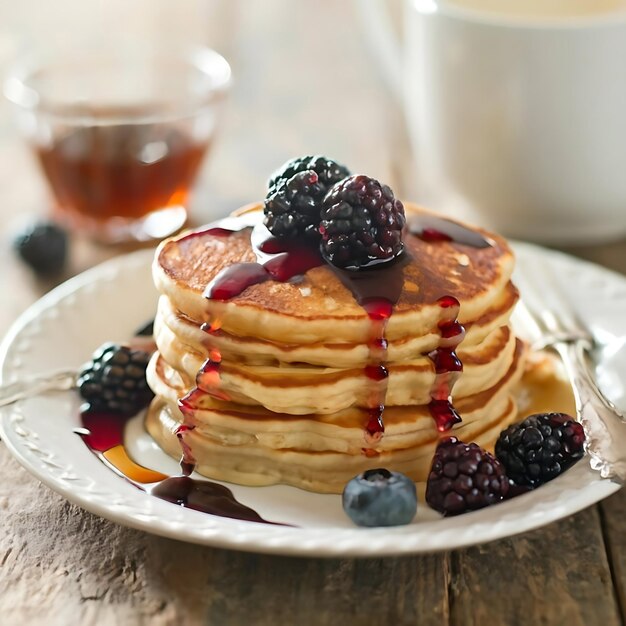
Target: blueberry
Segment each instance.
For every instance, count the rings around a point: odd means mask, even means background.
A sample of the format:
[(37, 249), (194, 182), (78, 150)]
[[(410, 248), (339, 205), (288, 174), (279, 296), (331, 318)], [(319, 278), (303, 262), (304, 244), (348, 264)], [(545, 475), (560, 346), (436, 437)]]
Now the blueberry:
[(66, 232), (56, 224), (47, 222), (39, 222), (32, 225), (20, 233), (14, 240), (14, 248), (23, 261), (27, 264), (38, 274), (44, 276), (52, 276), (61, 272), (65, 265), (67, 254), (68, 240)]
[(366, 471), (349, 481), (343, 492), (342, 499), (343, 509), (355, 524), (368, 527), (405, 525), (411, 522), (417, 510), (417, 497), (415, 484), (412, 480), (403, 474), (380, 468)]

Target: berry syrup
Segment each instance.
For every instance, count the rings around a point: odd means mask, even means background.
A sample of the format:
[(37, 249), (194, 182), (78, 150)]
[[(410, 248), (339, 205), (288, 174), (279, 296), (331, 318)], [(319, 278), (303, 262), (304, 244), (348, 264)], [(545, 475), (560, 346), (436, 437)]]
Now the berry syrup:
[(170, 477), (149, 488), (148, 493), (159, 498), (186, 508), (227, 518), (272, 524), (258, 515), (255, 511), (236, 500), (231, 490), (222, 485), (205, 480), (199, 480), (193, 479), (186, 475)]
[[(458, 300), (451, 296), (443, 296), (438, 302), (444, 315), (438, 325), (441, 339), (438, 347), (428, 354), (435, 367), (435, 379), (431, 392), (431, 400), (429, 404), (429, 410), (440, 432), (445, 432), (451, 429), (454, 424), (461, 422), (461, 418), (453, 406), (451, 399), (452, 388), (463, 370), (463, 366), (455, 351), (465, 336), (465, 329), (457, 320), (460, 305)], [(426, 243), (449, 242), (481, 249), (487, 248), (494, 245), (493, 241), (476, 231), (455, 222), (433, 215), (409, 215), (407, 222), (408, 231)]]
[(371, 331), (369, 345), (368, 364), (365, 368), (365, 375), (372, 383), (368, 399), (367, 422), (365, 428), (365, 438), (366, 444), (371, 445), (379, 442), (383, 435), (385, 429), (383, 417), (388, 386), (388, 371), (386, 367), (388, 344), (385, 335), (386, 327), (393, 310), (393, 305), (390, 301), (383, 298), (372, 298), (362, 303), (371, 323)]
[(456, 349), (465, 337), (465, 328), (459, 322), (457, 318), (460, 307), (459, 301), (451, 296), (445, 296), (437, 300), (441, 310), (442, 318), (438, 324), (440, 335), (439, 345), (427, 355), (433, 363), (435, 371), (435, 378), (430, 392), (431, 400), (428, 406), (431, 415), (435, 421), (438, 432), (445, 432), (451, 429), (454, 424), (461, 422), (461, 418), (453, 406), (451, 399), (452, 388), (463, 370), (463, 365), (456, 353)]
[(371, 446), (381, 440), (385, 430), (383, 415), (385, 408), (388, 385), (388, 371), (386, 365), (388, 358), (388, 343), (386, 337), (386, 328), (401, 295), (404, 284), (404, 275), (403, 268), (410, 262), (411, 258), (406, 251), (396, 260), (361, 271), (351, 271), (329, 266), (364, 309), (370, 321), (369, 349), (368, 364), (365, 369), (365, 375), (373, 382), (367, 403), (368, 407), (365, 428), (365, 446), (362, 452), (369, 458), (378, 454)]
[[(251, 243), (258, 260), (256, 263), (238, 263), (223, 269), (207, 286), (204, 292), (205, 298), (226, 301), (241, 294), (248, 287), (268, 281), (286, 282), (303, 275), (309, 270), (324, 264), (318, 245), (306, 241), (275, 238), (263, 224), (257, 223), (251, 232)], [(212, 228), (204, 233), (212, 234)]]
[[(220, 367), (222, 359), (218, 350), (211, 348), (209, 356), (196, 376), (196, 387), (178, 401), (184, 422), (175, 430), (182, 449), (181, 476), (169, 477), (134, 463), (127, 453), (122, 440), (127, 417), (86, 412), (81, 414), (82, 428), (76, 431), (94, 454), (140, 489), (166, 501), (206, 513), (237, 519), (268, 523), (255, 512), (237, 501), (229, 489), (216, 483), (190, 478), (196, 464), (187, 436), (195, 429), (194, 416), (200, 399), (206, 394), (223, 401), (229, 398), (221, 389)], [(403, 268), (411, 259), (406, 252), (396, 260), (364, 271), (356, 272), (329, 266), (366, 312), (371, 323), (368, 362), (363, 372), (372, 383), (365, 426), (365, 438), (368, 446), (362, 449), (366, 457), (374, 457), (379, 453), (368, 445), (379, 442), (385, 430), (383, 417), (388, 384), (386, 328), (404, 286)], [(259, 222), (258, 213), (223, 219), (204, 229), (186, 235), (184, 239), (205, 236), (227, 237), (246, 228), (253, 228), (251, 239), (258, 262), (236, 264), (222, 271), (207, 287), (204, 294), (209, 299), (228, 300), (242, 293), (247, 287), (270, 280), (284, 282), (296, 279), (315, 267), (325, 264), (318, 247), (306, 242), (276, 239)], [(437, 301), (443, 314), (438, 325), (440, 333), (439, 345), (428, 355), (434, 365), (435, 376), (429, 409), (439, 431), (445, 432), (461, 420), (451, 401), (452, 388), (464, 368), (455, 351), (464, 337), (465, 329), (457, 320), (460, 304), (453, 296), (445, 296)], [(453, 222), (433, 216), (410, 216), (408, 226), (409, 232), (426, 242), (452, 242), (483, 249), (493, 244), (478, 233)], [(222, 325), (217, 320), (201, 327), (209, 335), (216, 333)]]
[[(385, 365), (387, 358), (387, 343), (385, 332), (388, 321), (401, 294), (404, 280), (402, 268), (411, 260), (406, 253), (395, 261), (360, 272), (344, 270), (328, 265), (366, 311), (371, 322), (368, 362), (364, 371), (366, 377), (374, 382), (367, 404), (369, 408), (364, 426), (365, 439), (368, 446), (377, 442), (382, 438), (385, 429), (383, 417), (388, 385), (388, 371)], [(273, 236), (264, 225), (257, 223), (251, 232), (251, 244), (257, 258), (257, 263), (239, 263), (224, 269), (209, 283), (203, 294), (207, 299), (228, 300), (242, 293), (247, 287), (268, 281), (287, 282), (298, 278), (311, 269), (326, 264), (317, 244), (295, 239), (281, 239)], [(223, 225), (218, 225), (218, 237), (223, 235)], [(364, 453), (372, 455), (373, 451), (369, 448), (364, 448)], [(212, 234), (215, 226), (203, 232)]]
[[(349, 271), (328, 265), (367, 313), (371, 323), (368, 362), (364, 371), (366, 377), (373, 382), (364, 430), (367, 446), (381, 441), (385, 429), (383, 417), (388, 385), (386, 325), (402, 292), (404, 282), (403, 267), (412, 260), (406, 251), (397, 260), (362, 271)], [(225, 236), (252, 226), (251, 244), (257, 258), (257, 263), (239, 263), (224, 269), (207, 286), (203, 294), (207, 299), (228, 300), (239, 295), (250, 286), (268, 281), (288, 282), (298, 278), (311, 269), (326, 264), (317, 245), (306, 241), (275, 238), (259, 220), (258, 216), (244, 214), (241, 218), (228, 218), (190, 236), (214, 235)], [(436, 376), (431, 395), (430, 411), (440, 431), (446, 431), (461, 420), (450, 400), (451, 390), (463, 366), (454, 350), (464, 337), (464, 329), (457, 319), (459, 302), (451, 297), (444, 297), (438, 303), (447, 313), (439, 324), (441, 336), (440, 345), (428, 355), (435, 365)], [(492, 242), (479, 233), (454, 222), (435, 216), (409, 216), (407, 227), (410, 233), (427, 242), (453, 242), (478, 248), (491, 247)], [(191, 414), (193, 408), (188, 401), (181, 406)], [(366, 446), (364, 454), (371, 456), (377, 452)], [(206, 389), (198, 382), (193, 394)], [(215, 391), (217, 385), (211, 384), (207, 392)], [(217, 366), (209, 373), (217, 373)]]
[(219, 237), (228, 237), (234, 233), (253, 227), (259, 222), (259, 215), (255, 212), (245, 213), (239, 216), (230, 216), (212, 223), (201, 229), (190, 232), (183, 236), (177, 240), (180, 242), (203, 237), (207, 235)]
[(182, 456), (180, 462), (181, 471), (183, 476), (189, 476), (194, 472), (196, 461), (191, 451), (191, 447), (185, 438), (185, 435), (193, 430), (196, 426), (191, 426), (184, 423), (178, 426), (175, 431), (175, 434), (180, 444), (182, 452)]
[(494, 243), (479, 232), (468, 228), (455, 222), (433, 215), (421, 214), (423, 215), (412, 215), (407, 217), (407, 227), (410, 233), (416, 236), (426, 242), (452, 242), (480, 249), (491, 247)]
[[(222, 485), (206, 480), (191, 479), (189, 475), (193, 470), (193, 465), (186, 466), (181, 462), (183, 475), (171, 477), (144, 467), (132, 461), (126, 450), (124, 443), (124, 429), (130, 417), (117, 415), (84, 411), (80, 414), (82, 427), (75, 430), (87, 446), (100, 460), (143, 492), (167, 501), (208, 514), (241, 520), (273, 524), (264, 519), (252, 509), (240, 503), (229, 489)], [(181, 425), (178, 430), (179, 439), (186, 426)]]
[[(180, 464), (183, 475), (188, 476), (193, 472), (196, 462), (186, 436), (195, 429), (195, 414), (198, 408), (198, 403), (206, 394), (219, 400), (230, 400), (229, 396), (221, 389), (221, 381), (220, 370), (222, 359), (221, 354), (217, 348), (210, 348), (209, 357), (198, 372), (196, 376), (196, 386), (184, 396), (178, 400), (178, 407), (183, 417), (183, 423), (176, 429), (175, 433), (180, 443), (182, 454)], [(221, 325), (218, 320), (211, 324), (204, 323), (200, 328), (209, 335), (218, 331)]]

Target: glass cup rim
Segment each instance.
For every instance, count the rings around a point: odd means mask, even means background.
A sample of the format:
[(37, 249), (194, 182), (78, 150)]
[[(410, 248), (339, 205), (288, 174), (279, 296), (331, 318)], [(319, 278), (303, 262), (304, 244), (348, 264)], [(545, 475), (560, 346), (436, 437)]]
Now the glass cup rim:
[[(229, 63), (221, 54), (208, 46), (200, 45), (159, 46), (156, 50), (141, 44), (133, 44), (132, 53), (147, 54), (156, 58), (177, 58), (194, 67), (211, 80), (199, 94), (185, 94), (185, 98), (162, 99), (153, 103), (143, 103), (139, 106), (128, 105), (116, 107), (114, 112), (94, 114), (93, 104), (83, 102), (55, 104), (46, 100), (37, 88), (30, 83), (36, 75), (51, 69), (71, 51), (63, 50), (54, 55), (44, 57), (37, 53), (32, 53), (17, 60), (9, 70), (3, 84), (4, 97), (20, 109), (47, 116), (75, 125), (83, 124), (98, 125), (129, 123), (144, 123), (191, 117), (212, 106), (228, 92), (232, 82), (232, 71)], [(93, 49), (104, 59), (103, 52), (108, 53), (101, 48)], [(111, 54), (109, 58), (114, 59), (117, 54)]]

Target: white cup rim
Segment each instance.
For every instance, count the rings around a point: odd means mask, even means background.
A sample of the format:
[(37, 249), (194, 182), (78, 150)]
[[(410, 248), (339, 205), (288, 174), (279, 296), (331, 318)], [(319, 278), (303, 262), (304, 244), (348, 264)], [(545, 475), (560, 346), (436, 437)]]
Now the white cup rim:
[(589, 15), (565, 17), (539, 17), (503, 15), (487, 11), (456, 6), (447, 0), (411, 0), (413, 6), (420, 14), (441, 15), (450, 18), (472, 22), (487, 26), (507, 27), (513, 29), (566, 31), (581, 30), (622, 26), (626, 25), (626, 4), (623, 9)]

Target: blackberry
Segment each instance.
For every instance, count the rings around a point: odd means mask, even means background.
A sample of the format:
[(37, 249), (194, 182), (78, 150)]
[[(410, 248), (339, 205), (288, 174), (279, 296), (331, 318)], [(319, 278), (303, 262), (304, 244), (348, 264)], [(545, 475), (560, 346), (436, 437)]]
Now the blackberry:
[(349, 171), (343, 166), (323, 156), (306, 156), (288, 161), (270, 178), (264, 208), (265, 217), (264, 222), (268, 229), (277, 237), (292, 237), (301, 235), (316, 239), (319, 235), (320, 209), (327, 190), (334, 184), (349, 175)]
[(318, 156), (305, 156), (289, 160), (282, 167), (272, 174), (268, 182), (268, 195), (274, 191), (282, 182), (286, 182), (296, 174), (308, 170), (313, 170), (318, 176), (320, 185), (327, 191), (330, 187), (344, 178), (350, 175), (349, 170), (344, 166), (326, 157), (317, 155)]
[(18, 234), (14, 241), (14, 248), (23, 261), (27, 264), (38, 274), (42, 276), (52, 276), (61, 272), (65, 265), (67, 255), (68, 239), (66, 232), (56, 224), (49, 222), (37, 222)]
[(334, 185), (325, 197), (321, 214), (320, 232), (322, 236), (321, 249), (323, 255), (333, 265), (354, 270), (372, 264), (389, 261), (399, 256), (403, 252), (402, 230), (406, 222), (403, 205), (400, 201), (396, 200), (391, 189), (375, 180), (363, 175), (356, 175), (348, 178)]
[(91, 361), (84, 365), (77, 381), (78, 392), (89, 404), (92, 411), (120, 414), (129, 416), (136, 413), (148, 404), (154, 395), (146, 382), (146, 368), (151, 355), (146, 352), (111, 343), (105, 343), (93, 355)]
[(495, 454), (505, 468), (510, 479), (517, 485), (534, 488), (556, 477), (571, 466), (583, 456), (585, 437), (583, 427), (570, 416), (562, 413), (547, 413), (531, 415), (519, 423), (510, 426), (501, 433), (495, 447)]
[(318, 236), (319, 214), (319, 204), (324, 194), (321, 186), (318, 181), (318, 175), (312, 170), (306, 170), (296, 174), (288, 180), (279, 182), (273, 193), (269, 194), (265, 201), (264, 212), (265, 216), (264, 222), (270, 232), (278, 237), (294, 237), (300, 235), (304, 235), (312, 238)]
[(431, 507), (446, 516), (451, 516), (482, 508), (501, 501), (507, 494), (509, 487), (509, 482), (499, 461), (475, 443), (466, 444), (450, 436), (440, 442), (435, 453), (427, 483), (426, 500)]

